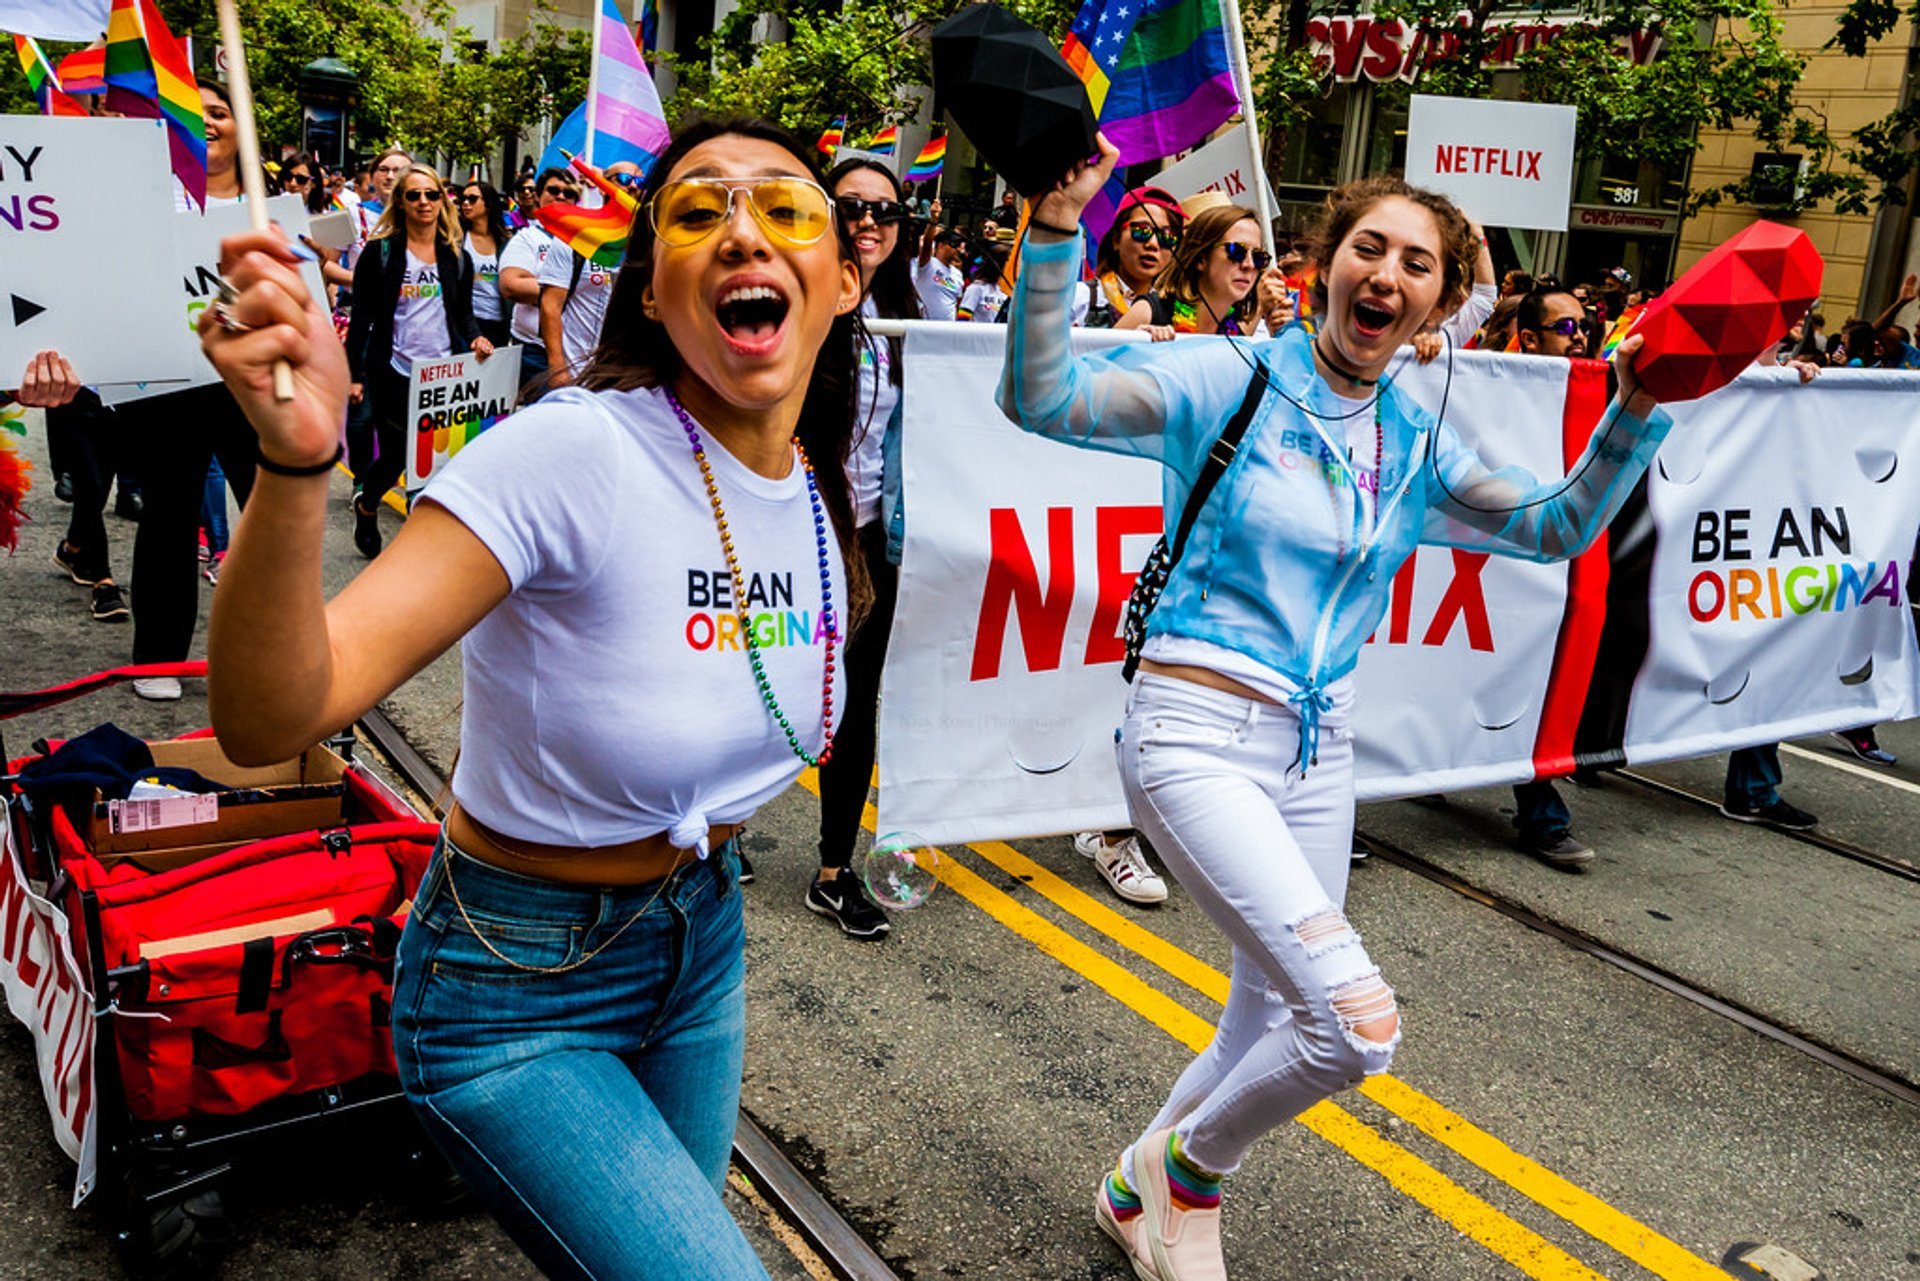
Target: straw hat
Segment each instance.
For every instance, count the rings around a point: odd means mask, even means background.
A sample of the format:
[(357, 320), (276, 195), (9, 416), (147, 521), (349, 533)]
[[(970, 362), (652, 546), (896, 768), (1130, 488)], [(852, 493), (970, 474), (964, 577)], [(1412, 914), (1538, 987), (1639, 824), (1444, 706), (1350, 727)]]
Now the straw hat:
[(1196, 193), (1187, 197), (1180, 202), (1186, 217), (1189, 221), (1206, 210), (1231, 204), (1231, 200), (1225, 193), (1215, 190)]

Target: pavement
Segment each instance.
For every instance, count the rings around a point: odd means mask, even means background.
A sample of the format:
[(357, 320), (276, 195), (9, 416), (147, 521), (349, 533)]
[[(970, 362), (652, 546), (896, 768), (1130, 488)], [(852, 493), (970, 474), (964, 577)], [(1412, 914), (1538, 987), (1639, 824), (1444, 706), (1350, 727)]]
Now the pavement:
[[(1228, 1185), (1224, 1225), (1229, 1269), (1237, 1280), (1725, 1277), (1716, 1265), (1741, 1243), (1772, 1243), (1836, 1281), (1920, 1281), (1920, 1109), (1378, 858), (1355, 870), (1348, 911), (1400, 999), (1406, 1035), (1392, 1070), (1261, 1139)], [(1210, 1031), (1230, 957), (1220, 935), (1179, 891), (1154, 910), (1120, 904), (1063, 837), (949, 848), (944, 886), (878, 945), (849, 942), (801, 905), (816, 848), (817, 803), (803, 784), (766, 807), (745, 839), (759, 876), (747, 893), (749, 1022), (743, 1106), (903, 1277), (1121, 1280), (1129, 1270), (1090, 1221), (1093, 1185)], [(1361, 808), (1360, 825), (1469, 882), (1909, 1082), (1920, 1081), (1920, 885), (1611, 778), (1596, 790), (1566, 787), (1577, 831), (1600, 856), (1580, 875), (1544, 867), (1510, 846), (1511, 793), (1497, 789)], [(421, 1210), (403, 1185), (289, 1140), (272, 1169), (241, 1184), (228, 1277), (519, 1277), (533, 1272), (481, 1212)], [(101, 1213), (66, 1208), (72, 1171), (51, 1141), (24, 1033), (0, 1031), (0, 1121), (11, 1136), (0, 1170), (0, 1277), (89, 1278), (114, 1274)], [(90, 622), (84, 590), (57, 577), (47, 560), (64, 516), (43, 471), (20, 552), (0, 565), (0, 632), (10, 688), (31, 688), (124, 661), (131, 632)], [(1881, 728), (1898, 767), (1851, 771), (1829, 742), (1807, 740), (1786, 753), (1787, 798), (1821, 816), (1821, 829), (1892, 857), (1920, 858), (1910, 831), (1920, 812), (1920, 730), (1909, 724)], [(144, 704), (119, 690), (3, 726), (10, 747), (111, 719), (150, 737), (204, 724), (204, 703)], [(458, 655), (432, 665), (385, 705), (412, 742), (444, 771), (458, 736)], [(1717, 796), (1722, 758), (1655, 767), (1647, 773)], [(328, 538), (327, 577), (334, 587), (356, 571), (344, 501)], [(804, 1267), (769, 1234), (756, 1240), (780, 1277)], [(109, 520), (123, 574), (133, 527)]]

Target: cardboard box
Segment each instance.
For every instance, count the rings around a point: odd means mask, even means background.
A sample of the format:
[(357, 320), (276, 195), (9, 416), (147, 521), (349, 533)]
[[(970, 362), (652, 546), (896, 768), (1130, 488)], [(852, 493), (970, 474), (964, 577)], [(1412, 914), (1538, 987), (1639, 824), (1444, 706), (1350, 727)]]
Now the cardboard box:
[[(185, 847), (232, 846), (250, 841), (339, 826), (344, 820), (346, 761), (325, 746), (314, 746), (296, 758), (267, 767), (250, 768), (236, 765), (225, 756), (216, 739), (206, 738), (156, 742), (150, 745), (156, 766), (191, 768), (208, 779), (239, 790), (193, 799), (168, 800), (142, 809), (139, 802), (109, 801), (96, 796), (82, 834), (95, 855), (127, 855), (162, 850), (185, 852)], [(191, 852), (200, 857), (213, 851), (201, 848)]]

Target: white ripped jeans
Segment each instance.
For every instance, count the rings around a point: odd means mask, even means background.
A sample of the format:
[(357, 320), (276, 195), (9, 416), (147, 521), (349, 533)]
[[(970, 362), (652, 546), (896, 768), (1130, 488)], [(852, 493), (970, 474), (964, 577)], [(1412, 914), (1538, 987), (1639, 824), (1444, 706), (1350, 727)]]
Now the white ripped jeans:
[(1398, 1037), (1397, 1027), (1383, 1040), (1368, 1035), (1394, 1020), (1394, 998), (1341, 911), (1349, 868), (1354, 810), (1350, 679), (1332, 686), (1333, 708), (1323, 716), (1318, 761), (1304, 776), (1295, 765), (1301, 739), (1298, 718), (1289, 707), (1241, 697), (1171, 677), (1142, 672), (1133, 685), (1118, 747), (1120, 769), (1134, 823), (1149, 839), (1180, 883), (1234, 945), (1229, 997), (1212, 1042), (1184, 1071), (1145, 1134), (1176, 1124), (1184, 1153), (1208, 1171), (1231, 1173), (1255, 1139), (1323, 1099), (1388, 1068)]

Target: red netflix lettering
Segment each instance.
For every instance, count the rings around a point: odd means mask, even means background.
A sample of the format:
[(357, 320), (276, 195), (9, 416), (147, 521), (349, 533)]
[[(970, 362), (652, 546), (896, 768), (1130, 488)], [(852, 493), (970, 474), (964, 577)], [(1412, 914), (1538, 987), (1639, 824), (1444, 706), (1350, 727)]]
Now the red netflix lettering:
[(1453, 577), (1437, 608), (1432, 622), (1420, 643), (1429, 646), (1444, 645), (1456, 618), (1464, 619), (1469, 646), (1474, 651), (1491, 652), (1494, 648), (1481, 577), (1489, 554), (1452, 549)]
[(1394, 578), (1390, 600), (1389, 644), (1404, 644), (1408, 642), (1414, 582), (1418, 558), (1416, 554), (1407, 558)]
[(1434, 168), (1436, 173), (1486, 174), (1541, 182), (1540, 164), (1544, 153), (1537, 150), (1523, 150), (1462, 144), (1446, 145), (1436, 146)]
[(991, 557), (984, 586), (970, 675), (973, 682), (998, 677), (1010, 605), (1018, 611), (1022, 643), (1029, 672), (1058, 669), (1074, 593), (1073, 514), (1071, 507), (1048, 508), (1048, 587), (1044, 595), (1039, 588), (1034, 560), (1016, 510), (996, 507), (989, 512)]
[(1087, 665), (1120, 662), (1125, 658), (1125, 644), (1119, 628), (1125, 607), (1139, 570), (1124, 568), (1123, 539), (1131, 535), (1157, 535), (1163, 531), (1163, 512), (1160, 504), (1098, 508), (1096, 517), (1097, 602), (1086, 643), (1084, 661)]

